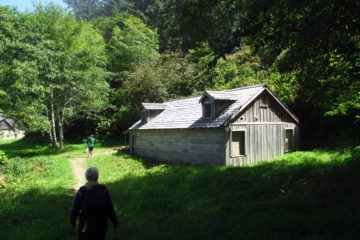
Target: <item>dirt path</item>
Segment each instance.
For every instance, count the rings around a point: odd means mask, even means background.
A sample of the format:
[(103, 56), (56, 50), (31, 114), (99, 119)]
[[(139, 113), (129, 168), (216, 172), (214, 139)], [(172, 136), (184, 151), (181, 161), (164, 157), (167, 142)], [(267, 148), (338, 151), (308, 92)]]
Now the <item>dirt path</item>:
[[(70, 163), (73, 170), (73, 174), (75, 175), (75, 181), (73, 185), (73, 189), (76, 191), (83, 185), (86, 183), (85, 174), (85, 172), (88, 166), (87, 161), (88, 157), (85, 156), (70, 160)], [(100, 156), (101, 155), (110, 154), (118, 152), (118, 149), (115, 149), (115, 150), (99, 152), (92, 155), (92, 157)]]

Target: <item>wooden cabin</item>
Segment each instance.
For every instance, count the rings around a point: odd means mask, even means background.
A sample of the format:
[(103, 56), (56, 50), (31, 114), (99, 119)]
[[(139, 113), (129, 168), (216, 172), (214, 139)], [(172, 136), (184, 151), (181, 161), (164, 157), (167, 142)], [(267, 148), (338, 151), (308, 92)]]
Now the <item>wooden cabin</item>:
[(136, 155), (170, 163), (203, 164), (211, 164), (233, 166), (242, 166), (266, 160), (298, 149), (299, 143), (299, 120), (275, 95), (265, 84), (220, 91), (206, 91), (203, 95), (199, 95), (167, 101), (163, 103), (143, 103), (142, 118), (128, 129), (129, 137), (129, 146), (130, 152)]
[(14, 120), (11, 119), (6, 117), (2, 114), (0, 112), (0, 140), (4, 140), (21, 138), (24, 137), (24, 131), (20, 130), (17, 128), (16, 128)]

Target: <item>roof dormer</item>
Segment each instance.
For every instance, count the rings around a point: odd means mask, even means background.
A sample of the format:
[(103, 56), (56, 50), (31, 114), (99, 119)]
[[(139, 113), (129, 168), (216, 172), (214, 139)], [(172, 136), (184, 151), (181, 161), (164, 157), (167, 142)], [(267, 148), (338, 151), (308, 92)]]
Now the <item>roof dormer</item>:
[(204, 98), (202, 102), (203, 114), (203, 118), (206, 119), (213, 119), (214, 113), (214, 109), (213, 111), (214, 106), (213, 99), (212, 99), (208, 97)]
[(157, 116), (158, 115), (166, 109), (166, 105), (162, 103), (142, 103), (143, 108), (141, 114), (141, 119), (142, 123), (146, 123)]
[(237, 96), (229, 94), (225, 95), (215, 91), (208, 91), (201, 97), (200, 101), (202, 105), (203, 119), (214, 119), (217, 117), (227, 108), (233, 103), (237, 100)]

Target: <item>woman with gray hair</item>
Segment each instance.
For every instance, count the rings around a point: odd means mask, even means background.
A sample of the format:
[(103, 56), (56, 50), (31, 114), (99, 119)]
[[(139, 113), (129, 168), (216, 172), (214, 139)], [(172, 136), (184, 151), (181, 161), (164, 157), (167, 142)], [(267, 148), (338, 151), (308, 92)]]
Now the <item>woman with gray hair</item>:
[(72, 207), (70, 223), (72, 227), (75, 227), (77, 218), (79, 217), (79, 228), (78, 230), (79, 240), (104, 240), (107, 229), (108, 218), (113, 224), (115, 230), (117, 231), (118, 227), (118, 223), (108, 189), (103, 185), (98, 183), (99, 172), (97, 168), (92, 167), (87, 169), (85, 175), (88, 182), (78, 190)]

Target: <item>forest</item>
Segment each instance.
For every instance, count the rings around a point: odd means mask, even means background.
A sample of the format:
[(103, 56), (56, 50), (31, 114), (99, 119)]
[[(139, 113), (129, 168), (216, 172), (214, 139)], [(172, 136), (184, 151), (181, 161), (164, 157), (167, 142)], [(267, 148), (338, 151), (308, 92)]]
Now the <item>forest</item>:
[(0, 7), (0, 111), (17, 121), (18, 125), (30, 134), (41, 134), (47, 137), (54, 147), (63, 148), (64, 141), (78, 141), (87, 135), (94, 134), (101, 139), (121, 139), (123, 131), (140, 118), (140, 102), (162, 102), (166, 100), (201, 93), (207, 90), (220, 90), (264, 83), (286, 103), (300, 119), (302, 149), (324, 146), (342, 147), (359, 144), (360, 114), (360, 2), (351, 0), (181, 0), (64, 0), (68, 5), (67, 9), (51, 4), (39, 4), (34, 11), (23, 13), (8, 7)]

